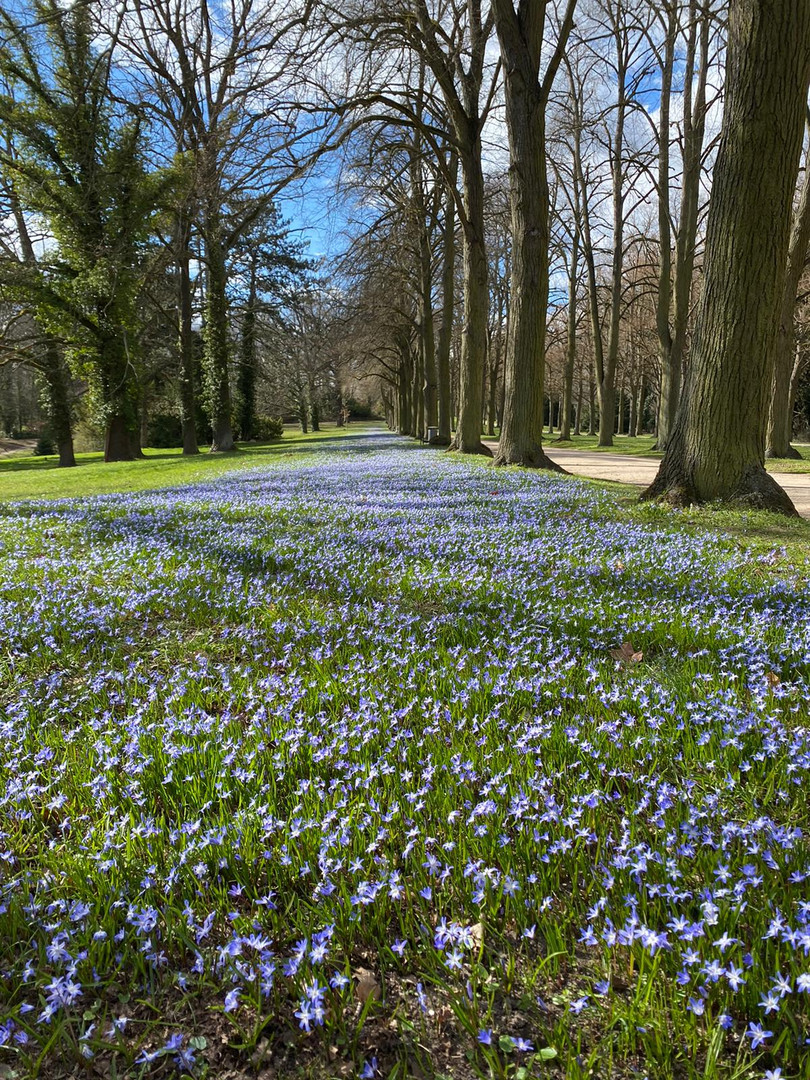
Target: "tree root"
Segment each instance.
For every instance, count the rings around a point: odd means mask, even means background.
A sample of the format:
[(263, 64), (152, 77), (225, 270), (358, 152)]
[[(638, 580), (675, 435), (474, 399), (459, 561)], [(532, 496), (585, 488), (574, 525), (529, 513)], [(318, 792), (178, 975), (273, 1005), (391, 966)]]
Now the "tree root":
[(766, 459), (777, 459), (801, 460), (803, 456), (789, 443), (787, 451), (784, 455), (778, 455), (772, 450), (767, 450), (765, 455)]
[(642, 501), (659, 500), (675, 507), (686, 508), (694, 504), (717, 502), (737, 509), (764, 510), (794, 517), (799, 516), (790, 498), (784, 490), (761, 466), (755, 465), (747, 468), (734, 488), (725, 495), (712, 499), (703, 499), (699, 497), (693, 485), (687, 478), (670, 476), (662, 468), (652, 483), (640, 496)]
[(447, 448), (446, 452), (455, 452), (473, 455), (478, 455), (491, 458), (494, 456), (491, 448), (483, 443), (479, 443), (474, 449), (470, 449), (460, 450), (457, 439), (455, 439)]
[(567, 470), (547, 456), (540, 445), (516, 454), (503, 453), (499, 450), (494, 457), (494, 465), (499, 466), (515, 465), (527, 468), (547, 470), (561, 474), (568, 475)]

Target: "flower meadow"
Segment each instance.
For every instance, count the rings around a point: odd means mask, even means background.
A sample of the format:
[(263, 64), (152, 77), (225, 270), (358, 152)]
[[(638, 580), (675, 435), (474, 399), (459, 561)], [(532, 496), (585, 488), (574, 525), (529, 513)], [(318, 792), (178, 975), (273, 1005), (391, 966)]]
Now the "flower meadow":
[(0, 506), (2, 649), (0, 707), (0, 1076), (419, 1077), (804, 1077), (810, 1075), (810, 852), (808, 848), (810, 613), (807, 567), (780, 549), (753, 549), (716, 529), (689, 530), (675, 511), (622, 509), (605, 489), (570, 478), (499, 469), (376, 434), (175, 490)]

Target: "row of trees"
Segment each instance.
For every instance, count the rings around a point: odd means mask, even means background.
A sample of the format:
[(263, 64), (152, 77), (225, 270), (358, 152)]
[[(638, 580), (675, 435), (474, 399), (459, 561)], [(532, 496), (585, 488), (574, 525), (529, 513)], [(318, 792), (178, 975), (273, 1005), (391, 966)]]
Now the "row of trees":
[(29, 6), (0, 9), (0, 117), (5, 133), (0, 190), (6, 210), (0, 276), (5, 323), (1, 359), (33, 366), (39, 374), (51, 430), (63, 464), (73, 464), (72, 434), (77, 392), (83, 397), (83, 411), (104, 428), (106, 461), (138, 456), (148, 397), (171, 379), (178, 392), (184, 453), (196, 453), (200, 434), (209, 434), (213, 450), (232, 450), (235, 432), (248, 439), (255, 433), (260, 356), (273, 357), (272, 383), (262, 386), (274, 409), (307, 411), (340, 392), (323, 341), (323, 297), (312, 267), (278, 215), (275, 202), (283, 186), (304, 173), (330, 136), (329, 123), (319, 116), (308, 119), (306, 100), (292, 95), (293, 63), (304, 63), (302, 20), (307, 10), (246, 0), (234, 6), (151, 0), (111, 7), (85, 2), (66, 7), (55, 0), (35, 0)]
[[(2, 183), (14, 234), (7, 242), (0, 278), (9, 318), (5, 340), (38, 369), (59, 443), (68, 443), (70, 387), (78, 382), (105, 423), (108, 459), (136, 455), (152, 355), (176, 377), (186, 453), (196, 451), (201, 382), (214, 451), (231, 449), (235, 432), (250, 435), (257, 382), (305, 410), (310, 399), (338, 407), (345, 379), (377, 379), (382, 403), (398, 429), (468, 453), (488, 453), (482, 433), (499, 431), (497, 463), (551, 468), (541, 442), (546, 418), (566, 437), (586, 413), (602, 444), (651, 418), (666, 456), (655, 492), (686, 500), (736, 494), (784, 506), (762, 469), (765, 452), (788, 454), (794, 399), (805, 354), (795, 321), (810, 233), (810, 169), (797, 186), (810, 65), (806, 6), (798, 0), (312, 0), (289, 3), (188, 4), (185, 0), (128, 0), (114, 5), (33, 0), (31, 8), (2, 11)], [(343, 196), (357, 210), (352, 245), (326, 284), (315, 279), (275, 212), (279, 193), (339, 147)]]
[[(544, 415), (553, 421), (553, 404), (544, 394), (544, 369), (556, 354), (560, 433), (566, 437), (586, 395), (590, 424), (598, 407), (599, 443), (609, 447), (617, 426), (637, 430), (649, 388), (655, 387), (657, 443), (668, 455), (653, 492), (688, 501), (731, 494), (787, 509), (787, 501), (763, 473), (764, 454), (789, 456), (794, 397), (806, 355), (797, 345), (795, 313), (810, 232), (807, 168), (796, 192), (810, 51), (803, 5), (738, 0), (730, 5), (692, 0), (583, 0), (578, 4), (447, 5), (438, 24), (426, 3), (397, 4), (358, 16), (353, 45), (373, 56), (389, 49), (385, 88), (367, 97), (367, 116), (397, 149), (399, 188), (386, 187), (385, 219), (398, 209), (403, 233), (399, 341), (411, 325), (411, 349), (400, 344), (390, 408), (400, 429), (421, 435), (437, 421), (431, 409), (433, 374), (424, 368), (434, 330), (422, 317), (436, 284), (418, 267), (417, 250), (426, 248), (442, 271), (441, 327), (445, 326), (454, 288), (444, 227), (458, 214), (463, 244), (463, 330), (459, 347), (458, 449), (480, 453), (482, 424), (502, 417), (497, 461), (549, 467), (540, 444)], [(506, 282), (502, 270), (503, 247), (487, 228), (483, 154), (485, 125), (503, 81), (511, 203)], [(408, 59), (421, 76), (390, 80), (391, 67), (408, 72)], [(567, 296), (559, 286), (547, 302), (550, 270), (553, 279), (567, 278)], [(448, 197), (427, 202), (426, 192), (444, 186)], [(424, 70), (431, 73), (430, 106), (425, 108)], [(488, 34), (498, 35), (498, 56), (484, 46)], [(413, 132), (407, 146), (397, 134), (405, 124)], [(723, 88), (726, 100), (722, 130), (718, 118)], [(716, 289), (704, 283), (711, 267)], [(458, 160), (462, 184), (452, 175)], [(436, 351), (436, 371), (446, 360)]]

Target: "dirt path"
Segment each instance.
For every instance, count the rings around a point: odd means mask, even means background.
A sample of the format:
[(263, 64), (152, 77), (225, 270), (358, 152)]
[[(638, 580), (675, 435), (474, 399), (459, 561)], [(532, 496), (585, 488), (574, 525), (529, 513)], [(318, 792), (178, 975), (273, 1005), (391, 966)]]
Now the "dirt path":
[[(649, 486), (656, 474), (660, 461), (656, 458), (634, 457), (606, 452), (557, 448), (546, 444), (544, 448), (549, 457), (571, 473), (595, 479), (608, 480), (644, 487)], [(784, 488), (803, 517), (810, 518), (810, 474), (775, 473), (771, 476)], [(494, 449), (496, 444), (489, 442)]]
[(16, 440), (6, 439), (0, 439), (0, 458), (24, 453), (31, 454), (38, 443), (33, 439)]

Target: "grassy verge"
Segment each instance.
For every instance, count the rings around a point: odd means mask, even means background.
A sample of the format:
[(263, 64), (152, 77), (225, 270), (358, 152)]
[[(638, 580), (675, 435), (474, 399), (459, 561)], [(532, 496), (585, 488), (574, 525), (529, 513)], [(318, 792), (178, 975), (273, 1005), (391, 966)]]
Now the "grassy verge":
[(3, 619), (0, 690), (0, 1074), (5, 1078), (75, 1076), (317, 1077), (590, 1078), (745, 1078), (806, 1076), (810, 1013), (809, 942), (810, 602), (807, 524), (756, 514), (674, 510), (632, 502), (624, 488), (465, 461), (396, 438), (355, 432), (267, 460), (273, 468), (236, 470), (177, 488), (90, 499), (0, 505), (0, 613)]
[(183, 457), (180, 449), (146, 449), (144, 458), (134, 462), (104, 463), (102, 453), (77, 454), (77, 468), (60, 469), (55, 456), (16, 455), (0, 459), (0, 501), (36, 498), (65, 498), (98, 494), (131, 492), (161, 488), (211, 479), (235, 469), (254, 467), (276, 462), (294, 453), (309, 452), (317, 446), (329, 446), (334, 440), (375, 428), (369, 424), (352, 424), (347, 429), (324, 423), (321, 431), (304, 435), (295, 430), (286, 432), (281, 440), (271, 443), (241, 443), (235, 453), (212, 455), (205, 449), (196, 457)]

